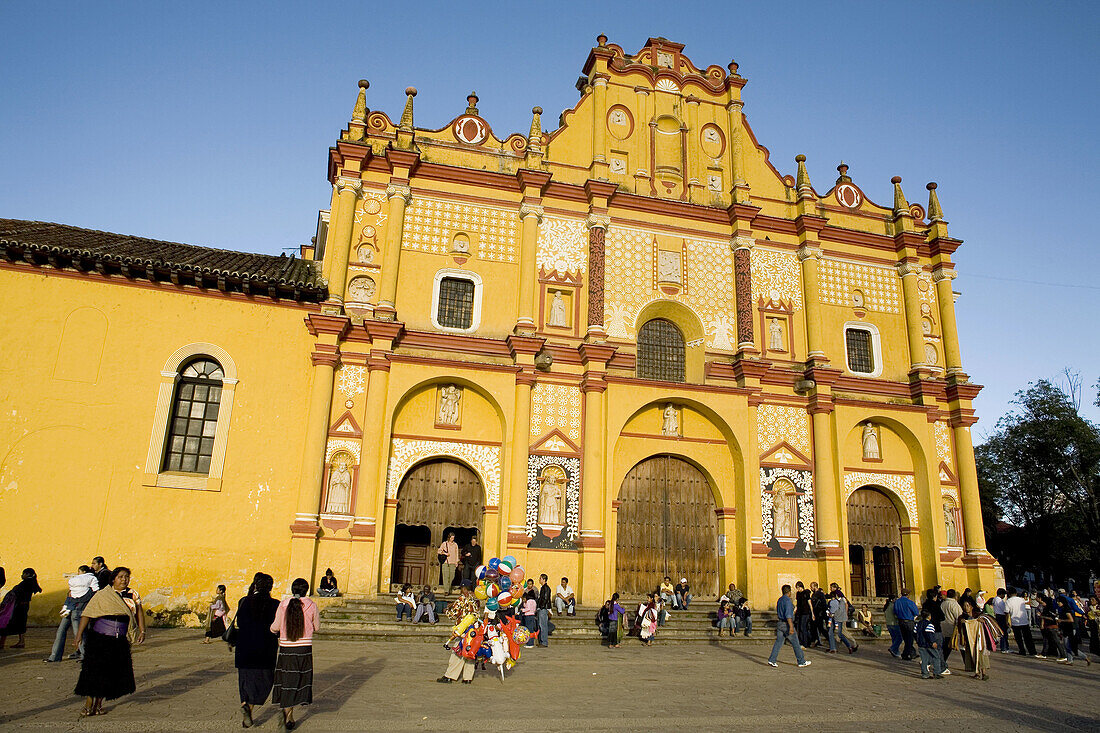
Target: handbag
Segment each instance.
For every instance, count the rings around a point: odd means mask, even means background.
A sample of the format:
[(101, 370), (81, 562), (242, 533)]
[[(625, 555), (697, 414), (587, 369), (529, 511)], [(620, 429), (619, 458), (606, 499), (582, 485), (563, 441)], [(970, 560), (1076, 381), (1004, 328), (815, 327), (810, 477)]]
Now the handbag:
[(239, 631), (236, 622), (236, 617), (235, 615), (230, 625), (228, 625), (223, 633), (221, 638), (231, 647), (235, 646)]

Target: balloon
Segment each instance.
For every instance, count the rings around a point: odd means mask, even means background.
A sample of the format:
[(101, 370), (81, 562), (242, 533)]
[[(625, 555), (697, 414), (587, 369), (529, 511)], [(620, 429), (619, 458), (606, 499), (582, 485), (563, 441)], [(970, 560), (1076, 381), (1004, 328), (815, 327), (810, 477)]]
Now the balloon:
[(529, 640), (531, 635), (529, 630), (524, 627), (517, 627), (513, 633), (512, 640), (518, 644), (526, 644)]
[(525, 572), (523, 566), (515, 566), (510, 574), (510, 577), (513, 583), (520, 584), (524, 581), (525, 576)]
[(512, 581), (510, 577), (506, 575), (502, 575), (499, 579), (498, 582), (502, 590), (509, 590), (512, 585)]
[(479, 600), (485, 600), (488, 596), (486, 588), (480, 584), (474, 589), (474, 596)]
[(485, 580), (493, 581), (499, 578), (499, 572), (491, 569), (487, 569), (484, 576)]
[(511, 593), (506, 591), (502, 591), (496, 598), (497, 603), (502, 607), (506, 607), (510, 605), (513, 597)]
[(488, 598), (494, 598), (500, 594), (501, 590), (500, 586), (495, 583), (489, 583), (485, 588), (485, 592)]
[(512, 607), (516, 607), (520, 605), (523, 599), (519, 593), (515, 593), (517, 594), (513, 594), (512, 603)]
[(501, 560), (495, 557), (490, 559), (488, 563), (488, 567), (493, 570), (497, 570), (500, 564)]
[(497, 571), (502, 575), (506, 575), (511, 573), (512, 569), (512, 565), (504, 561), (501, 561), (498, 566)]
[(493, 611), (499, 610), (499, 604), (495, 598), (490, 598), (486, 600), (485, 605), (486, 609)]
[(514, 556), (508, 555), (501, 559), (502, 561), (507, 563), (513, 568), (515, 568), (517, 564), (517, 560)]
[(475, 576), (479, 579), (483, 579), (487, 570), (486, 566), (480, 564), (474, 571)]

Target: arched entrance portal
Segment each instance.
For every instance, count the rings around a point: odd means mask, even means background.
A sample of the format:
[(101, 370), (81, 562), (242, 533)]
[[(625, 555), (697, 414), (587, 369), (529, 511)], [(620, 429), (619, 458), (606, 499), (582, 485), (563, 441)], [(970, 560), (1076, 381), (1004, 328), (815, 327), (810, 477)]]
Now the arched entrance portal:
[[(441, 582), (441, 568), (435, 550), (445, 537), (444, 532), (454, 531), (460, 547), (468, 542), (471, 536), (481, 533), (484, 491), (477, 475), (463, 464), (449, 459), (435, 459), (418, 464), (405, 475), (398, 490), (392, 578), (396, 584), (410, 583), (414, 585), (437, 584)], [(451, 578), (443, 579), (444, 585), (449, 585)]]
[(701, 472), (685, 460), (669, 455), (658, 455), (645, 460), (634, 466), (624, 479), (619, 495), (620, 504), (617, 514), (616, 573), (615, 591), (635, 595), (654, 590), (666, 574), (677, 582), (680, 577), (687, 577), (696, 596), (717, 595), (718, 585), (717, 520), (712, 490)]
[(901, 522), (899, 513), (888, 496), (875, 487), (862, 487), (853, 492), (847, 501), (847, 514), (851, 595), (859, 597), (883, 597), (898, 593), (903, 575), (901, 553)]

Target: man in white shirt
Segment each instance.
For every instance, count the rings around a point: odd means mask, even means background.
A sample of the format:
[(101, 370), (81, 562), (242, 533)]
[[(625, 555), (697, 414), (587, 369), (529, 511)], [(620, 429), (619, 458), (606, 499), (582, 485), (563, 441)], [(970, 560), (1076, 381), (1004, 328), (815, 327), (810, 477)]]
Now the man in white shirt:
[[(62, 658), (70, 625), (75, 636), (77, 632), (83, 610), (96, 591), (100, 589), (98, 579), (89, 566), (83, 565), (78, 568), (78, 574), (71, 576), (68, 581), (70, 591), (61, 612), (62, 617), (55, 636), (55, 640), (50, 656), (43, 661), (50, 662), (59, 662)], [(83, 643), (80, 650), (72, 653), (69, 658), (77, 659), (81, 658), (83, 650)]]
[(997, 624), (1001, 631), (1001, 635), (997, 642), (998, 650), (1002, 653), (1008, 653), (1008, 617), (1006, 609), (1006, 589), (1000, 587), (991, 602)]
[(566, 577), (562, 577), (560, 585), (555, 590), (554, 604), (558, 614), (566, 613), (570, 616), (575, 616), (575, 594)]
[(1029, 622), (1029, 615), (1027, 599), (1018, 595), (1015, 589), (1008, 589), (1005, 606), (1018, 650), (1019, 655), (1035, 656), (1036, 652)]

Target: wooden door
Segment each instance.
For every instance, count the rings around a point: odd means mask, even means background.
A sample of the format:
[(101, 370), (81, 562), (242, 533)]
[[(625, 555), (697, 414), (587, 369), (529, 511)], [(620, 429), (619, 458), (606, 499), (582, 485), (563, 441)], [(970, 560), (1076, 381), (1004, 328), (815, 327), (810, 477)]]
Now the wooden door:
[(633, 596), (654, 590), (666, 574), (675, 582), (686, 576), (696, 597), (716, 596), (718, 591), (717, 519), (712, 491), (702, 473), (688, 462), (673, 456), (660, 455), (637, 464), (625, 477), (620, 491), (617, 524), (616, 572), (614, 591)]
[(852, 595), (881, 596), (897, 592), (901, 576), (901, 522), (899, 513), (888, 496), (876, 487), (862, 487), (853, 492), (847, 502), (847, 523), (850, 547), (859, 546), (863, 565), (866, 566), (866, 548), (870, 548), (871, 572), (861, 571), (860, 581), (862, 592), (857, 594), (854, 575), (853, 576)]
[(861, 597), (867, 595), (865, 572), (865, 556), (864, 547), (857, 545), (849, 545), (849, 552), (850, 574), (850, 594), (854, 597)]
[[(396, 519), (397, 527), (394, 538), (394, 566), (392, 575), (393, 583), (436, 584), (441, 570), (436, 551), (443, 539), (445, 529), (455, 531), (459, 538), (481, 532), (484, 494), (480, 481), (473, 471), (459, 462), (448, 459), (433, 459), (417, 465), (405, 475), (398, 490)], [(423, 530), (413, 535), (403, 529), (407, 528)], [(401, 579), (416, 576), (419, 580)]]

